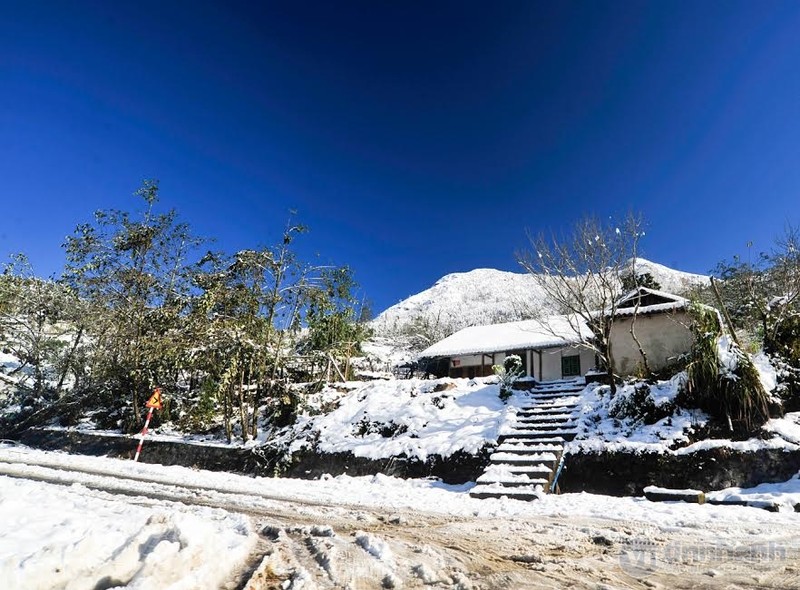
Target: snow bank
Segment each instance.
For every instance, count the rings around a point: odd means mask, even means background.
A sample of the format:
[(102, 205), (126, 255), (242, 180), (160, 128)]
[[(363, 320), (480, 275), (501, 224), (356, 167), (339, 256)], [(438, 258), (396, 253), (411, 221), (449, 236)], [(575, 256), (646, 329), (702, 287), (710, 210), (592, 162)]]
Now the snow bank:
[(759, 375), (760, 380), (766, 392), (773, 392), (777, 385), (777, 371), (772, 365), (767, 355), (762, 352), (751, 357), (751, 359)]
[(795, 512), (795, 507), (800, 506), (800, 472), (787, 481), (778, 483), (766, 483), (750, 488), (744, 488), (734, 487), (707, 493), (708, 500), (719, 502), (745, 502), (751, 505), (768, 504), (776, 505), (787, 512)]
[(772, 419), (764, 426), (764, 430), (775, 433), (780, 437), (785, 440), (800, 446), (800, 412), (786, 413), (783, 418)]
[[(567, 445), (569, 452), (583, 451), (598, 452), (610, 451), (669, 452), (671, 448), (688, 442), (693, 429), (706, 423), (707, 416), (699, 411), (674, 408), (672, 404), (686, 381), (686, 373), (680, 373), (671, 379), (661, 381), (649, 386), (649, 393), (638, 389), (642, 384), (633, 383), (620, 386), (612, 399), (608, 385), (590, 384), (581, 395), (579, 406), (582, 412), (582, 419), (578, 426), (578, 434), (575, 440)], [(636, 408), (642, 408), (645, 398), (654, 413), (666, 416), (650, 424), (646, 424), (643, 417), (635, 414)]]
[[(174, 466), (146, 465), (109, 458), (78, 456), (20, 448), (0, 448), (0, 460), (24, 459), (31, 463), (55, 462), (65, 469), (91, 469), (97, 472), (117, 473), (122, 478), (128, 475), (147, 475), (153, 479), (177, 487), (202, 485), (208, 498), (215, 498), (215, 490), (225, 490), (225, 497), (235, 504), (255, 509), (273, 507), (276, 499), (329, 506), (347, 506), (378, 509), (384, 514), (389, 510), (412, 510), (416, 512), (488, 519), (512, 517), (536, 519), (543, 516), (646, 522), (653, 526), (698, 528), (707, 523), (723, 522), (752, 523), (773, 522), (778, 526), (796, 526), (795, 516), (739, 507), (655, 504), (640, 498), (618, 498), (585, 493), (544, 495), (536, 502), (523, 502), (507, 498), (479, 500), (468, 497), (472, 484), (454, 486), (431, 480), (408, 480), (382, 475), (362, 477), (341, 476), (307, 480), (280, 478), (255, 478), (231, 474), (195, 470)], [(159, 521), (166, 512), (166, 521), (151, 523), (161, 531), (171, 527), (182, 531), (170, 540), (184, 538), (187, 543), (203, 540), (202, 558), (209, 563), (197, 561), (198, 572), (177, 571), (198, 581), (206, 568), (229, 568), (237, 555), (241, 555), (251, 539), (248, 527), (241, 517), (210, 509), (191, 508), (165, 502), (161, 510), (130, 504), (128, 498), (90, 493), (80, 486), (69, 489), (0, 477), (0, 579), (8, 580), (31, 559), (42, 568), (41, 539), (48, 539), (52, 553), (82, 561), (81, 553), (74, 548), (73, 538), (84, 539), (99, 551), (95, 563), (102, 564), (128, 539), (140, 533), (151, 517)], [(153, 485), (142, 481), (139, 485), (143, 496)], [(205, 528), (202, 537), (191, 523)], [(378, 544), (364, 540), (379, 553)]]
[(313, 446), (325, 453), (350, 452), (359, 457), (378, 459), (403, 455), (425, 461), (431, 454), (446, 457), (460, 451), (472, 454), (479, 452), (485, 445), (496, 441), (501, 428), (511, 422), (515, 412), (513, 401), (506, 406), (499, 398), (499, 385), (492, 383), (493, 378), (475, 380), (459, 379), (443, 379), (432, 381), (413, 379), (350, 384), (351, 390), (342, 394), (329, 387), (311, 401), (311, 405), (336, 405), (335, 410), (319, 415), (306, 413), (299, 418), (295, 426), (296, 439), (289, 450), (293, 452)]
[[(674, 407), (673, 402), (685, 383), (686, 373), (680, 373), (669, 380), (661, 381), (649, 386), (649, 402), (657, 415), (668, 414), (651, 424), (645, 423), (642, 417), (629, 414), (624, 405), (637, 403), (641, 408), (643, 394), (637, 391), (637, 383), (621, 385), (612, 399), (608, 385), (590, 384), (581, 395), (580, 404), (582, 415), (575, 440), (567, 444), (567, 452), (615, 452), (660, 453), (682, 455), (723, 447), (742, 452), (779, 449), (791, 451), (800, 449), (800, 412), (787, 414), (784, 418), (770, 420), (763, 429), (776, 435), (769, 439), (755, 438), (744, 441), (733, 441), (726, 439), (707, 439), (692, 443), (692, 433), (707, 423), (708, 417), (703, 411)], [(759, 369), (762, 373), (762, 382), (768, 382), (769, 362), (762, 363)], [(726, 362), (733, 363), (735, 359), (730, 358)]]
[(90, 494), (79, 484), (67, 488), (0, 476), (0, 576), (4, 588), (71, 589), (94, 587), (124, 586), (128, 588), (195, 589), (220, 587), (237, 567), (243, 563), (254, 545), (256, 539), (246, 518), (217, 510), (197, 508), (165, 509), (143, 507), (135, 502), (103, 494)]

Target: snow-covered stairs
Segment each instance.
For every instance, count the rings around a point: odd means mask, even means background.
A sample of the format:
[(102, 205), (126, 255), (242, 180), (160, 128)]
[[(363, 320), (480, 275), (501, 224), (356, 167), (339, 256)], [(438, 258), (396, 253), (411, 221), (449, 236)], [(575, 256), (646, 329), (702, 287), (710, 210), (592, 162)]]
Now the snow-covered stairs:
[(519, 408), (511, 431), (499, 437), (498, 446), (490, 457), (490, 462), (470, 493), (473, 498), (498, 498), (503, 496), (523, 500), (534, 500), (541, 492), (550, 492), (563, 454), (565, 442), (572, 440), (576, 434), (579, 395), (586, 385), (583, 379), (573, 379), (538, 384), (529, 392), (527, 401)]

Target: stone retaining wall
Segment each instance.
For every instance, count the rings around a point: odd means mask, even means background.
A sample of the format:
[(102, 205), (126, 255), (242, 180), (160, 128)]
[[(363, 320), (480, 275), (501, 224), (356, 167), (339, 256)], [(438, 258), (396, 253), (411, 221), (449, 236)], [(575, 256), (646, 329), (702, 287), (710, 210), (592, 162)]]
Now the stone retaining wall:
[[(561, 492), (586, 492), (620, 496), (643, 494), (643, 488), (649, 485), (679, 489), (691, 488), (709, 491), (733, 486), (750, 487), (760, 483), (786, 481), (800, 471), (800, 451), (773, 450), (740, 451), (722, 447), (682, 455), (626, 452), (581, 452), (568, 454), (558, 482)], [(278, 450), (265, 447), (250, 448), (146, 439), (140, 461), (262, 476), (282, 475), (288, 477), (314, 479), (324, 474), (361, 476), (379, 473), (405, 478), (437, 477), (446, 483), (459, 484), (476, 480), (487, 464), (492, 447), (487, 446), (477, 455), (458, 453), (446, 458), (433, 456), (424, 461), (403, 456), (386, 459), (369, 459), (346, 453), (321, 453), (303, 451), (287, 457)], [(32, 447), (90, 455), (132, 458), (137, 444), (136, 437), (74, 431), (41, 429), (26, 431), (19, 440)]]
[(587, 492), (619, 496), (642, 495), (644, 487), (650, 485), (678, 489), (720, 490), (729, 487), (751, 487), (759, 484), (786, 481), (800, 471), (800, 451), (786, 451), (779, 449), (765, 449), (754, 451), (742, 451), (721, 447), (679, 455), (671, 454), (625, 452), (580, 452), (567, 455), (558, 485), (562, 492)]
[[(356, 476), (380, 473), (405, 478), (438, 477), (447, 483), (458, 484), (473, 481), (480, 475), (488, 462), (489, 448), (476, 455), (457, 453), (445, 459), (435, 454), (424, 461), (403, 456), (386, 459), (369, 459), (346, 453), (316, 453), (312, 451), (303, 451), (288, 457), (278, 450), (265, 447), (246, 448), (242, 447), (146, 439), (140, 459), (144, 463), (157, 463), (165, 465), (179, 465), (201, 469), (263, 476), (282, 475), (288, 477), (313, 479), (325, 474), (335, 475), (347, 474)], [(81, 454), (122, 458), (133, 458), (137, 443), (137, 437), (57, 429), (31, 429), (20, 437), (21, 442), (32, 447)]]

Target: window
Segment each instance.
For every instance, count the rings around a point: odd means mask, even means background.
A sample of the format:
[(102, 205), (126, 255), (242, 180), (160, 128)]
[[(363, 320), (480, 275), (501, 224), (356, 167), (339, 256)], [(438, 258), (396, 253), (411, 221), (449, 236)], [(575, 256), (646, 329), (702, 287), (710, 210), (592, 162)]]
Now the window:
[(580, 361), (580, 355), (571, 355), (569, 356), (563, 356), (561, 359), (562, 376), (566, 377), (581, 376)]

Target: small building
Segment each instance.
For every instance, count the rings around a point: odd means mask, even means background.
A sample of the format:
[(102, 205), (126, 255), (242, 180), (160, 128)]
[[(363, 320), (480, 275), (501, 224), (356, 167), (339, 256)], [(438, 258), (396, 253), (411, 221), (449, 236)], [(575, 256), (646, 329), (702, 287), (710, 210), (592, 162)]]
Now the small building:
[(520, 356), (526, 376), (542, 381), (581, 376), (596, 366), (595, 353), (579, 343), (594, 336), (583, 320), (575, 316), (552, 316), (542, 320), (529, 320), (465, 328), (432, 345), (420, 354), (420, 358), (442, 361), (442, 376), (471, 378), (492, 375), (492, 365), (502, 364), (506, 356), (514, 354)]
[(643, 364), (642, 356), (633, 335), (634, 333), (645, 353), (651, 370), (656, 371), (663, 369), (676, 362), (680, 356), (690, 351), (693, 342), (693, 338), (690, 327), (692, 321), (688, 314), (689, 300), (673, 294), (644, 287), (639, 287), (623, 296), (618, 302), (610, 336), (611, 348), (616, 371), (620, 375), (631, 375), (640, 372)]
[[(529, 320), (465, 328), (434, 344), (420, 354), (420, 359), (429, 359), (428, 367), (437, 367), (433, 372), (441, 376), (460, 377), (479, 377), (493, 374), (492, 366), (503, 362), (507, 355), (519, 354), (526, 375), (540, 382), (586, 375), (590, 370), (599, 368), (597, 356), (587, 345), (594, 335), (583, 319), (574, 316), (562, 315), (536, 320)], [(693, 341), (690, 318), (688, 314), (689, 300), (673, 294), (643, 287), (639, 287), (623, 296), (617, 303), (610, 339), (616, 374), (624, 376), (640, 373), (644, 363), (636, 338), (645, 352), (651, 371), (658, 371), (676, 362), (680, 356), (690, 351)]]

